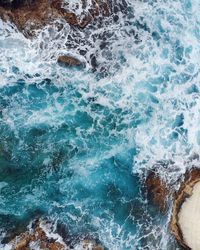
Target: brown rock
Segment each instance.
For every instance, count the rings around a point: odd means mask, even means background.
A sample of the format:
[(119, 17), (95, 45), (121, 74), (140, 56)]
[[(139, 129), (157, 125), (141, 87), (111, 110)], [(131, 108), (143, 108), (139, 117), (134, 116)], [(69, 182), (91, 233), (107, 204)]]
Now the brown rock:
[(162, 212), (166, 212), (167, 206), (167, 199), (170, 193), (169, 194), (169, 190), (167, 186), (160, 178), (160, 177), (153, 172), (151, 172), (148, 176), (146, 180), (147, 191), (148, 197), (149, 200), (153, 201), (154, 204), (159, 207), (160, 211)]
[(66, 247), (54, 239), (49, 239), (46, 234), (40, 226), (39, 223), (36, 223), (33, 228), (33, 231), (24, 233), (17, 237), (16, 238), (16, 239), (12, 241), (13, 248), (11, 249), (16, 250), (26, 250), (30, 249), (28, 245), (32, 242), (37, 242), (39, 245), (41, 249), (56, 250), (62, 250), (66, 249)]
[(62, 5), (62, 1), (60, 0), (53, 0), (51, 4), (51, 7), (56, 13), (57, 11), (56, 15), (57, 17), (64, 18), (68, 24), (69, 23), (71, 25), (79, 25), (77, 17), (75, 14), (76, 13), (70, 12), (70, 11), (63, 8)]
[(191, 250), (191, 248), (187, 246), (187, 245), (183, 237), (183, 236), (179, 223), (179, 218), (178, 216), (182, 205), (185, 201), (185, 200), (191, 196), (193, 192), (193, 188), (196, 183), (200, 181), (200, 169), (194, 168), (185, 173), (184, 180), (181, 184), (181, 185), (178, 191), (174, 191), (169, 189), (165, 183), (160, 179), (160, 177), (153, 172), (150, 173), (146, 180), (147, 191), (148, 193), (148, 198), (153, 201), (153, 203), (159, 207), (161, 211), (161, 212), (165, 212), (167, 208), (166, 203), (166, 202), (170, 195), (172, 195), (173, 199), (173, 203), (171, 221), (170, 219), (169, 227), (172, 233), (175, 237), (177, 241), (182, 248), (187, 250)]
[(61, 55), (63, 56), (59, 56), (57, 62), (58, 60), (58, 62), (61, 66), (72, 67), (84, 67), (84, 63), (79, 60), (78, 59), (68, 55)]
[[(9, 2), (8, 0), (6, 3), (0, 1), (0, 18), (6, 21), (10, 21), (14, 23), (18, 28), (21, 31), (27, 36), (31, 36), (35, 35), (35, 31), (52, 22), (57, 19), (64, 18), (69, 25), (77, 26), (83, 28), (93, 21), (94, 18), (101, 15), (104, 16), (108, 16), (112, 13), (107, 2), (100, 0), (92, 0), (92, 4), (86, 12), (87, 2), (84, 0), (80, 0), (80, 4), (85, 10), (80, 16), (76, 16), (76, 13), (68, 9), (66, 3), (66, 8), (63, 8), (63, 0), (46, 0), (22, 1), (17, 0)], [(13, 4), (14, 1), (20, 4)]]
[[(41, 224), (47, 223), (44, 221), (37, 221), (32, 225), (31, 230), (30, 230), (18, 236), (13, 240), (9, 243), (12, 245), (12, 250), (29, 250), (30, 248), (30, 244), (32, 243), (36, 243), (39, 247), (40, 249), (53, 250), (58, 250), (73, 249), (72, 247), (76, 249), (91, 250), (104, 250), (104, 248), (94, 240), (92, 239), (83, 239), (79, 241), (73, 246), (70, 245), (70, 247), (57, 241), (56, 240), (55, 238), (51, 238), (47, 236), (44, 230), (42, 229)], [(68, 238), (69, 242), (71, 241)]]
[(200, 169), (194, 168), (189, 171), (186, 172), (184, 181), (182, 183), (179, 189), (174, 195), (174, 200), (173, 205), (172, 214), (170, 222), (170, 228), (172, 233), (175, 237), (178, 242), (183, 248), (188, 250), (190, 249), (187, 245), (183, 238), (178, 219), (178, 215), (180, 211), (181, 207), (184, 202), (186, 198), (190, 197), (192, 195), (192, 191), (195, 184), (200, 181)]
[(27, 238), (25, 235), (25, 237), (21, 237), (23, 238), (18, 242), (20, 243), (17, 243), (16, 247), (15, 245), (15, 250), (23, 250), (27, 249), (27, 246), (29, 242), (29, 238), (27, 234)]
[(35, 1), (30, 5), (23, 5), (18, 8), (5, 8), (1, 7), (0, 10), (0, 17), (4, 20), (8, 20), (14, 23), (20, 31), (22, 31), (25, 35), (30, 36), (35, 34), (34, 31), (44, 26), (48, 23), (49, 23), (50, 19), (54, 19), (55, 17), (54, 11), (52, 10), (48, 0), (42, 0), (40, 1)]

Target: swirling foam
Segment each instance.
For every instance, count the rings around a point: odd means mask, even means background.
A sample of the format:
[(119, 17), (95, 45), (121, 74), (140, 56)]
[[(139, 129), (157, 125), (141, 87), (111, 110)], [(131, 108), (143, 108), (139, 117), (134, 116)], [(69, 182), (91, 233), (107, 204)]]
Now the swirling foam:
[[(22, 127), (25, 131), (45, 124), (55, 132), (66, 122), (65, 118), (69, 117), (76, 131), (71, 131), (69, 151), (74, 157), (67, 159), (68, 171), (64, 167), (66, 163), (61, 163), (61, 174), (58, 183), (58, 190), (66, 200), (61, 202), (59, 199), (50, 205), (42, 192), (45, 188), (37, 185), (37, 176), (33, 181), (33, 193), (29, 195), (29, 185), (22, 188), (25, 193), (21, 194), (17, 197), (33, 203), (36, 208), (42, 199), (44, 206), (49, 207), (53, 218), (76, 222), (80, 228), (83, 221), (90, 221), (90, 227), (96, 229), (100, 240), (110, 249), (169, 249), (169, 244), (174, 244), (167, 231), (167, 217), (160, 222), (160, 218), (152, 215), (149, 211), (145, 200), (137, 201), (142, 211), (142, 219), (136, 212), (135, 203), (129, 200), (131, 195), (120, 182), (120, 178), (130, 178), (123, 172), (116, 176), (116, 186), (120, 186), (120, 192), (126, 192), (122, 196), (112, 187), (120, 199), (121, 208), (131, 205), (134, 209), (127, 208), (129, 212), (125, 225), (105, 212), (104, 217), (95, 207), (95, 203), (103, 207), (101, 191), (103, 187), (97, 176), (104, 176), (106, 185), (110, 183), (116, 170), (106, 173), (106, 165), (111, 169), (113, 165), (122, 167), (119, 162), (129, 160), (126, 166), (131, 166), (134, 174), (138, 173), (142, 175), (148, 170), (156, 167), (157, 172), (169, 183), (174, 183), (184, 170), (193, 165), (198, 165), (198, 157), (193, 157), (198, 153), (200, 141), (199, 114), (199, 59), (200, 53), (199, 16), (200, 6), (197, 0), (193, 1), (186, 0), (166, 1), (139, 1), (129, 2), (129, 12), (125, 15), (119, 14), (120, 19), (116, 23), (111, 17), (104, 20), (101, 28), (97, 29), (98, 23), (83, 30), (72, 29), (60, 19), (54, 26), (49, 26), (38, 32), (38, 36), (32, 40), (25, 39), (11, 24), (0, 23), (0, 72), (0, 82), (2, 89), (6, 86), (14, 86), (19, 79), (23, 80), (27, 86), (36, 83), (32, 93), (29, 87), (22, 87), (24, 96), (17, 93), (10, 98), (10, 104), (2, 109), (3, 124), (9, 128), (20, 142), (20, 149), (25, 152), (24, 157), (32, 157), (29, 153), (28, 134), (21, 132)], [(80, 57), (80, 50), (85, 50), (86, 54), (82, 56), (88, 63), (86, 69), (82, 71), (76, 71), (61, 68), (55, 63), (59, 54), (68, 53), (74, 53)], [(56, 146), (50, 141), (54, 139), (49, 134), (45, 144), (38, 140), (38, 148), (33, 156), (39, 152), (43, 152), (42, 157), (34, 162), (40, 164), (42, 160), (45, 166), (53, 166), (51, 153), (67, 139), (56, 138)], [(46, 169), (39, 174), (45, 177), (45, 187), (55, 186), (55, 180), (51, 180), (51, 174)], [(46, 85), (40, 85), (44, 79), (51, 79), (55, 86), (62, 89), (51, 92)], [(26, 97), (31, 98), (31, 93), (36, 94), (40, 89), (44, 96), (44, 105), (41, 98), (34, 97), (31, 105)], [(78, 109), (80, 112), (77, 119), (91, 119), (95, 124), (84, 122), (82, 127), (79, 120), (72, 120)], [(98, 62), (96, 73), (91, 72), (91, 55), (96, 57)], [(65, 177), (70, 175), (70, 171), (76, 172), (72, 184)], [(92, 199), (87, 198), (87, 193), (95, 191), (99, 195), (93, 194)], [(83, 190), (83, 198), (78, 197), (78, 188)], [(24, 158), (15, 153), (14, 157), (17, 161)], [(76, 157), (76, 148), (84, 150)], [(40, 103), (46, 108), (37, 108), (36, 102)], [(74, 40), (69, 41), (69, 37), (79, 37), (78, 41)], [(99, 48), (105, 36), (106, 45)], [(4, 196), (1, 203), (9, 206)], [(88, 211), (92, 211), (92, 218), (88, 219)], [(144, 197), (133, 192), (137, 199)], [(100, 78), (103, 65), (105, 74)], [(9, 213), (18, 213), (13, 211), (10, 206)], [(55, 207), (60, 209), (61, 213), (55, 211)], [(129, 230), (129, 223), (135, 225)], [(57, 29), (58, 25), (62, 25), (62, 29)], [(5, 213), (6, 209), (2, 207), (1, 211)], [(71, 111), (65, 108), (72, 106)], [(115, 160), (111, 164), (112, 156)], [(131, 150), (135, 151), (127, 155)]]

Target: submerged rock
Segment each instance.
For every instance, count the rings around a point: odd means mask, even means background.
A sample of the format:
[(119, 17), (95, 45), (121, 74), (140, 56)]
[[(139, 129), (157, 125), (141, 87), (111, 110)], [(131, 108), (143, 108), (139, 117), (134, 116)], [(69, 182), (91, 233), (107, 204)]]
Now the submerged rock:
[(148, 175), (148, 176), (146, 180), (147, 191), (148, 199), (154, 203), (154, 205), (158, 206), (161, 212), (165, 212), (167, 208), (167, 203), (168, 195), (170, 194), (169, 190), (167, 186), (160, 178), (156, 173), (152, 172)]
[(172, 213), (170, 224), (170, 229), (180, 245), (185, 249), (199, 250), (200, 248), (199, 220), (200, 218), (200, 204), (199, 200), (200, 196), (200, 169), (194, 168), (186, 172), (184, 181), (182, 183), (179, 190), (175, 193), (174, 198)]
[(78, 59), (72, 56), (68, 55), (61, 55), (63, 56), (59, 56), (57, 61), (59, 65), (67, 67), (85, 67), (85, 66), (84, 62), (82, 62)]
[(74, 250), (104, 250), (104, 248), (100, 245), (95, 243), (97, 242), (90, 240), (83, 240), (74, 247)]

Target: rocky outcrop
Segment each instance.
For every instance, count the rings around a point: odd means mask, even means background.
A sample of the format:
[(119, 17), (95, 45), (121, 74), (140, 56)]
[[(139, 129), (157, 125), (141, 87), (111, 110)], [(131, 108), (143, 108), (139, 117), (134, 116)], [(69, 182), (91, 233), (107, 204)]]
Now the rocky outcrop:
[(151, 172), (148, 176), (146, 180), (146, 183), (148, 200), (153, 202), (153, 204), (157, 206), (160, 210), (162, 213), (166, 212), (167, 206), (167, 201), (169, 194), (170, 194), (169, 189), (167, 186), (155, 172)]
[(32, 245), (36, 245), (40, 248), (39, 249), (58, 250), (62, 250), (66, 249), (66, 245), (62, 244), (55, 239), (53, 238), (49, 238), (41, 227), (39, 223), (40, 222), (37, 222), (30, 231), (24, 233), (17, 237), (16, 238), (16, 239), (11, 242), (13, 250), (26, 250), (30, 249), (30, 246)]
[[(183, 180), (178, 191), (175, 191), (173, 187), (168, 187), (160, 178), (156, 173), (152, 172), (149, 174), (146, 180), (146, 184), (148, 197), (148, 200), (152, 201), (154, 205), (155, 205), (159, 208), (161, 212), (165, 212), (167, 209), (167, 200), (171, 198), (173, 203), (172, 208), (172, 213), (170, 221), (169, 226), (171, 232), (175, 237), (177, 241), (182, 248), (186, 250), (196, 250), (200, 249), (200, 244), (198, 243), (200, 238), (197, 224), (195, 228), (195, 222), (198, 224), (193, 216), (196, 216), (196, 219), (200, 218), (200, 206), (199, 202), (200, 184), (200, 169), (196, 168), (192, 168), (185, 173)], [(196, 195), (196, 197), (192, 196)]]
[(80, 68), (81, 66), (81, 68), (85, 67), (85, 66), (84, 62), (82, 62), (78, 59), (72, 56), (68, 55), (61, 55), (63, 56), (59, 56), (57, 61), (60, 66), (71, 67), (76, 67)]
[[(0, 18), (11, 23), (15, 24), (18, 30), (23, 33), (26, 38), (32, 39), (38, 36), (42, 39), (37, 40), (39, 44), (38, 48), (41, 49), (54, 42), (53, 39), (55, 39), (55, 51), (58, 50), (69, 51), (85, 58), (88, 66), (90, 65), (93, 72), (99, 73), (101, 77), (106, 76), (109, 71), (117, 70), (120, 64), (117, 61), (117, 55), (114, 51), (112, 52), (112, 42), (117, 39), (117, 35), (113, 28), (107, 29), (102, 28), (119, 22), (120, 18), (129, 16), (126, 14), (130, 11), (125, 0), (82, 0), (78, 1), (66, 0), (0, 0)], [(45, 35), (46, 33), (49, 38), (45, 39)], [(71, 25), (71, 29), (70, 30), (67, 24)], [(43, 29), (47, 26), (46, 30)], [(132, 25), (131, 23), (127, 25)]]
[(64, 19), (68, 24), (82, 28), (86, 27), (92, 20), (101, 15), (106, 16), (110, 15), (111, 11), (108, 2), (103, 1), (99, 0), (93, 0), (91, 5), (88, 5), (86, 0), (80, 0), (79, 6), (77, 8), (81, 7), (82, 13), (76, 14), (76, 5), (73, 11), (69, 6), (70, 1), (64, 5), (62, 0), (10, 0), (0, 0), (0, 16), (3, 20), (13, 22), (18, 28), (21, 31), (27, 36), (31, 36), (35, 34), (35, 31), (57, 19)]
[[(16, 6), (18, 7), (13, 7), (13, 5), (7, 5), (9, 6), (1, 5), (4, 7), (0, 7), (0, 16), (3, 20), (12, 22), (16, 25), (18, 29), (22, 32), (28, 37), (35, 35), (35, 31), (50, 23), (57, 18), (61, 18), (63, 16), (57, 9), (53, 7), (51, 2), (47, 0), (43, 0), (39, 1), (37, 0), (26, 5), (26, 1), (20, 4)], [(77, 24), (76, 16), (72, 13), (65, 12), (65, 18), (68, 23), (73, 25)]]
[(185, 249), (191, 249), (186, 242), (182, 232), (180, 220), (179, 216), (181, 209), (183, 205), (187, 200), (187, 199), (191, 197), (193, 193), (193, 189), (198, 182), (200, 182), (200, 169), (194, 168), (189, 171), (186, 172), (184, 181), (182, 183), (179, 190), (174, 194), (174, 200), (173, 204), (172, 215), (170, 223), (170, 227), (171, 231), (177, 240), (180, 245)]
[[(29, 230), (21, 234), (9, 243), (9, 246), (12, 246), (12, 250), (26, 250), (33, 249), (57, 250), (65, 250), (69, 249), (80, 250), (104, 250), (104, 248), (94, 240), (90, 239), (82, 239), (76, 240), (76, 243), (70, 244), (71, 240), (70, 241), (70, 237), (65, 231), (65, 237), (62, 237), (57, 233), (52, 232), (52, 224), (49, 222), (40, 219), (40, 220), (33, 221), (31, 225), (29, 225)], [(67, 243), (64, 242), (64, 238), (65, 240)]]

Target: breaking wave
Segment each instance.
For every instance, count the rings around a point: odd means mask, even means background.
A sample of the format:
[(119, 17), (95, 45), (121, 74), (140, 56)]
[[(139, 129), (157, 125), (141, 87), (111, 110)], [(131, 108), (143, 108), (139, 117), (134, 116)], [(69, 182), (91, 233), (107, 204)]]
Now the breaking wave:
[[(30, 220), (39, 215), (65, 225), (72, 238), (90, 236), (97, 239), (106, 247), (113, 250), (138, 249), (171, 249), (177, 246), (168, 231), (168, 223), (170, 212), (163, 216), (146, 200), (146, 195), (143, 191), (143, 179), (149, 169), (155, 169), (162, 178), (172, 185), (189, 166), (198, 165), (199, 159), (198, 153), (200, 142), (199, 111), (200, 97), (199, 93), (200, 21), (199, 13), (200, 5), (198, 1), (183, 0), (153, 1), (127, 1), (126, 11), (101, 19), (100, 25), (97, 21), (84, 29), (72, 28), (61, 19), (38, 32), (37, 36), (30, 40), (26, 38), (11, 24), (0, 21), (0, 179), (0, 220), (2, 236), (2, 249), (9, 249), (4, 239), (7, 232), (27, 226)], [(63, 68), (57, 65), (57, 57), (62, 54), (72, 54), (87, 64), (83, 70)], [(67, 8), (75, 8), (76, 0)], [(79, 8), (77, 14), (83, 13)]]

